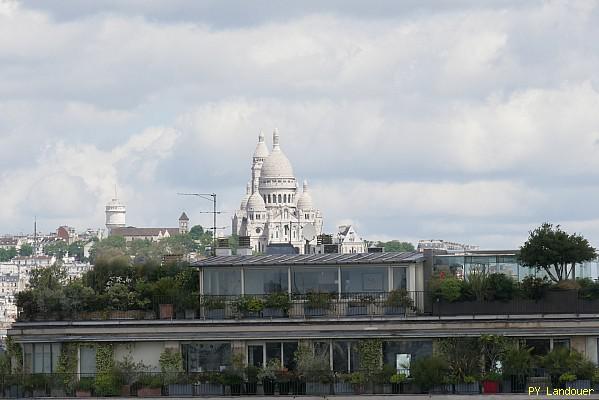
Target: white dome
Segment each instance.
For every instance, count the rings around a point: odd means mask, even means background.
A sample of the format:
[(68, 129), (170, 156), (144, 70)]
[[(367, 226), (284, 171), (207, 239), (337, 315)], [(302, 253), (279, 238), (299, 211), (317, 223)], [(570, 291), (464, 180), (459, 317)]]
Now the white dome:
[(266, 158), (269, 156), (269, 152), (264, 139), (264, 135), (261, 131), (259, 135), (259, 140), (256, 146), (255, 151), (253, 157), (256, 158)]
[(279, 146), (279, 136), (276, 130), (273, 134), (273, 151), (265, 160), (261, 169), (261, 178), (294, 178), (293, 169), (289, 160), (281, 150)]
[(242, 199), (241, 201), (240, 208), (241, 210), (245, 210), (247, 206), (248, 201), (250, 197), (251, 190), (251, 186), (249, 182), (248, 182), (246, 186), (246, 193)]
[(266, 211), (266, 207), (263, 199), (260, 194), (256, 191), (255, 193), (250, 196), (246, 207), (248, 211)]
[(303, 187), (303, 191), (299, 196), (297, 202), (297, 208), (303, 210), (310, 210), (314, 209), (312, 199), (308, 189), (308, 185), (307, 181), (304, 181)]

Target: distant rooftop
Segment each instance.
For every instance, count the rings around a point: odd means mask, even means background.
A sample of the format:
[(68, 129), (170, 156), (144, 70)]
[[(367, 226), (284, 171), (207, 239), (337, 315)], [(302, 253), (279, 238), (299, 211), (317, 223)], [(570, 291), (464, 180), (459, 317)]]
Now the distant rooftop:
[(388, 253), (365, 253), (343, 254), (312, 254), (290, 255), (263, 255), (241, 256), (222, 256), (210, 257), (191, 264), (195, 266), (235, 266), (258, 265), (320, 265), (331, 264), (335, 265), (340, 264), (401, 264), (419, 262), (425, 259), (421, 252), (390, 252)]

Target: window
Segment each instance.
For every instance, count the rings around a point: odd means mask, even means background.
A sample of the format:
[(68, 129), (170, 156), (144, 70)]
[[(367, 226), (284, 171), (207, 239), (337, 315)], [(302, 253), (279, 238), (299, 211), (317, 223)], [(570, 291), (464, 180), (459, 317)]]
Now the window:
[(557, 339), (553, 339), (553, 349), (559, 348), (563, 348), (570, 349), (570, 339), (568, 338), (555, 338)]
[(24, 344), (24, 366), (25, 372), (38, 373), (51, 373), (55, 372), (60, 354), (60, 343), (35, 343), (33, 344)]
[(367, 292), (386, 292), (388, 288), (388, 271), (386, 267), (381, 267), (358, 266), (354, 267), (341, 267), (342, 291), (344, 293)]
[(538, 339), (525, 339), (525, 343), (526, 347), (531, 347), (532, 349), (531, 355), (539, 356), (546, 355), (550, 350), (550, 339)]
[(314, 291), (334, 293), (338, 292), (338, 274), (337, 267), (295, 267), (292, 269), (293, 285), (293, 292), (303, 294)]
[(281, 194), (278, 194), (278, 203), (281, 203), (282, 202), (282, 198)]
[(96, 372), (96, 348), (89, 346), (80, 346), (80, 373), (84, 376), (95, 376)]
[(200, 343), (183, 344), (182, 346), (185, 370), (188, 372), (221, 371), (230, 365), (231, 353), (231, 346), (229, 342), (198, 342)]
[(266, 294), (276, 292), (287, 292), (288, 288), (288, 269), (284, 267), (280, 268), (246, 268), (244, 271), (244, 286), (246, 294)]
[(407, 287), (407, 268), (393, 268), (393, 289), (406, 289)]
[(204, 268), (203, 273), (203, 284), (204, 294), (211, 295), (237, 295), (241, 294), (241, 272), (239, 268), (217, 267), (219, 268)]

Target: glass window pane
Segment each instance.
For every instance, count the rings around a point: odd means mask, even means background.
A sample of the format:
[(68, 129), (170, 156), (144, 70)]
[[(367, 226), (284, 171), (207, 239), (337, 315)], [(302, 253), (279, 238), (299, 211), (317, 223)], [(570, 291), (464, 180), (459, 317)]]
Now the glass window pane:
[(401, 341), (383, 341), (383, 360), (384, 364), (393, 366), (396, 369), (398, 357), (403, 360), (408, 356), (405, 355), (410, 355), (410, 363), (419, 358), (432, 355), (432, 340), (403, 340)]
[(348, 372), (348, 350), (349, 342), (345, 341), (332, 341), (333, 357), (333, 372)]
[(337, 267), (295, 267), (292, 269), (293, 279), (293, 292), (303, 294), (310, 292), (321, 292), (336, 293), (338, 290), (338, 272)]
[(47, 373), (52, 373), (51, 344), (47, 343), (43, 343), (45, 344), (42, 344), (43, 350), (43, 364), (42, 371), (40, 372)]
[(393, 268), (393, 289), (407, 289), (407, 268)]
[(386, 292), (388, 289), (388, 269), (385, 267), (341, 267), (342, 287), (342, 292), (346, 293), (365, 292)]
[(57, 370), (60, 355), (61, 349), (61, 344), (59, 343), (53, 343), (52, 346), (51, 350), (52, 354), (52, 367), (51, 372), (56, 372)]
[(83, 375), (94, 375), (96, 372), (96, 347), (81, 346), (80, 349), (80, 373)]
[(283, 342), (283, 363), (284, 367), (290, 370), (295, 370), (296, 364), (294, 358), (294, 354), (298, 347), (298, 342)]
[(267, 342), (266, 345), (266, 362), (268, 363), (270, 360), (275, 359), (281, 360), (281, 343), (279, 342)]
[(209, 295), (237, 295), (241, 294), (241, 272), (239, 268), (232, 268), (222, 267), (220, 268), (205, 268), (203, 274), (203, 278), (204, 294)]
[(563, 348), (570, 349), (570, 339), (566, 338), (563, 338), (559, 339), (554, 339), (553, 342), (553, 347), (554, 349), (559, 348)]
[(288, 288), (288, 268), (246, 268), (244, 271), (244, 280), (245, 294), (265, 294), (277, 292), (287, 292)]
[(230, 342), (199, 342), (201, 343), (185, 344), (183, 346), (184, 358), (187, 372), (191, 372), (216, 371), (220, 371), (230, 364), (231, 350)]
[(546, 355), (550, 350), (550, 339), (525, 339), (525, 346), (533, 349), (531, 354), (538, 356)]

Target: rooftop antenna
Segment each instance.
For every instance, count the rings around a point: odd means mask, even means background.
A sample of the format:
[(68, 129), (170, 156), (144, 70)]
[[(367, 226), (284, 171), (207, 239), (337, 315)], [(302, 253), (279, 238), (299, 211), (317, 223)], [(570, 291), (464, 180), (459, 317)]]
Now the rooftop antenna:
[(34, 244), (33, 249), (34, 255), (37, 255), (37, 220), (35, 215), (34, 218)]

